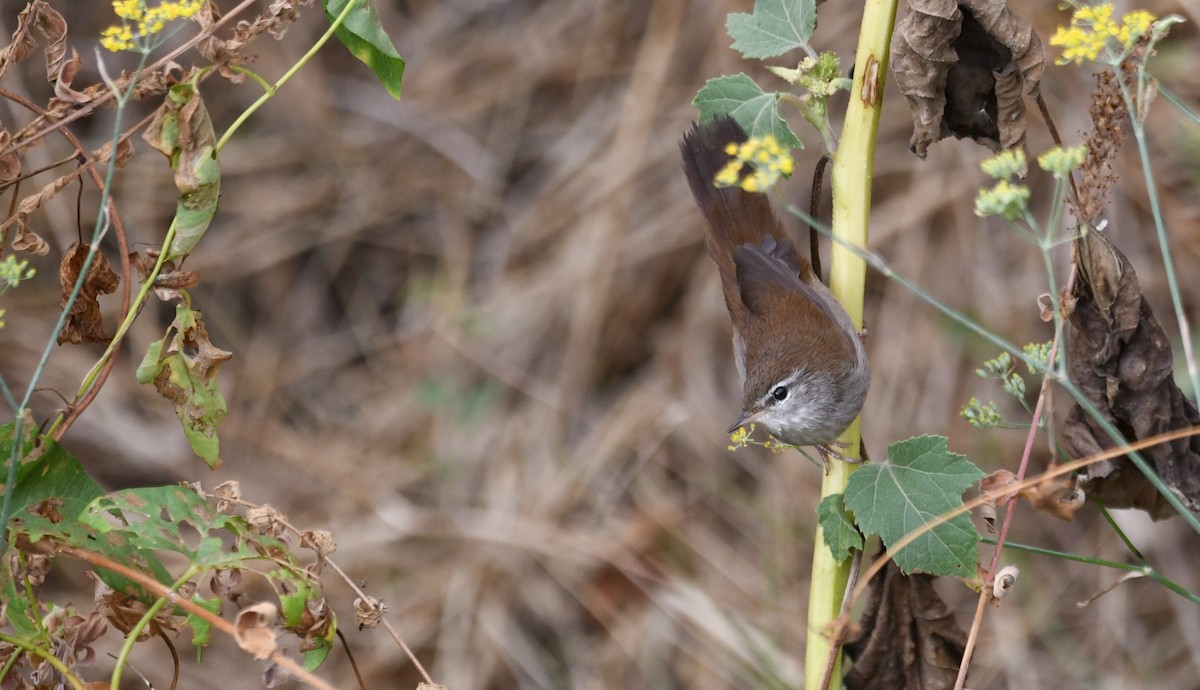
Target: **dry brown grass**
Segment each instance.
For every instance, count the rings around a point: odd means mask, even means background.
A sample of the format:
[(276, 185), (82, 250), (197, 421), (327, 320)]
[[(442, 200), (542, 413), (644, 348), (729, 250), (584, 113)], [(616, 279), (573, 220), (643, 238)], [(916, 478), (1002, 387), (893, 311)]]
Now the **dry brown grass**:
[[(515, 688), (769, 688), (798, 686), (819, 470), (799, 456), (726, 451), (723, 430), (738, 410), (726, 314), (678, 162), (676, 141), (694, 116), (689, 100), (708, 77), (756, 68), (736, 61), (723, 30), (725, 12), (748, 10), (749, 2), (466, 1), (377, 4), (408, 65), (404, 102), (391, 102), (360, 65), (330, 46), (225, 151), (222, 213), (188, 266), (203, 277), (193, 296), (218, 344), (236, 353), (221, 373), (231, 410), (222, 428), (224, 467), (212, 476), (189, 452), (170, 407), (131, 377), (136, 357), (167, 320), (148, 308), (105, 391), (65, 441), (111, 486), (239, 479), (247, 499), (276, 504), (299, 526), (334, 530), (342, 566), (365, 580), (437, 680), (456, 690)], [(1074, 605), (1118, 576), (1118, 572), (1010, 553), (1024, 573), (1015, 593), (987, 615), (970, 682), (972, 688), (1192, 688), (1200, 671), (1200, 618), (1192, 605), (1147, 581), (1130, 582), (1084, 610)], [(995, 222), (980, 221), (969, 209), (985, 151), (952, 141), (935, 145), (924, 163), (910, 156), (904, 100), (889, 90), (877, 162), (871, 244), (894, 268), (1014, 341), (1048, 340), (1034, 303), (1045, 282), (1037, 253)], [(1021, 435), (973, 430), (956, 417), (965, 399), (1004, 397), (971, 372), (993, 352), (904, 291), (871, 275), (866, 305), (875, 383), (864, 411), (865, 439), (878, 457), (890, 440), (938, 432), (983, 468), (1015, 467)], [(1197, 137), (1160, 101), (1153, 126), (1155, 159), (1187, 298), (1195, 303), (1200, 254)], [(1128, 150), (1111, 232), (1137, 267), (1161, 319), (1171, 321), (1145, 205)], [(120, 178), (119, 198), (136, 241), (152, 242), (174, 207), (162, 159), (143, 152)], [(23, 381), (58, 296), (44, 281), (9, 294), (3, 363), (7, 380)], [(1069, 525), (1021, 508), (1015, 540), (1120, 560), (1125, 549), (1090, 507)], [(1122, 518), (1146, 555), (1192, 591), (1200, 590), (1194, 535), (1176, 521), (1157, 525), (1130, 514)], [(1186, 15), (1158, 66), (1168, 85), (1195, 104), (1199, 92), (1194, 5), (1157, 5)], [(372, 688), (414, 688), (418, 676), (380, 634), (347, 630)], [(1067, 138), (1086, 124), (1087, 68), (1050, 69), (1044, 90)], [(184, 688), (255, 687), (256, 665), (220, 644), (199, 667), (186, 662)], [(274, 77), (294, 61), (321, 26), (310, 9), (288, 41), (257, 44), (259, 72)], [(848, 59), (859, 17), (851, 5), (828, 3), (817, 36)], [(253, 90), (212, 83), (209, 99), (219, 129), (247, 104)], [(96, 352), (69, 347), (58, 355), (47, 383), (71, 388)], [(59, 252), (75, 237), (72, 213), (59, 211), (45, 234)], [(1023, 3), (1044, 36), (1064, 18), (1046, 4)], [(344, 656), (334, 653), (324, 675), (352, 687)], [(163, 673), (162, 653), (147, 647), (135, 660), (145, 672)], [(351, 593), (333, 584), (330, 595), (349, 627)], [(974, 595), (946, 582), (947, 598), (965, 603)], [(803, 182), (785, 192), (795, 202), (808, 196)], [(1033, 134), (1031, 149), (1048, 147), (1045, 135)]]

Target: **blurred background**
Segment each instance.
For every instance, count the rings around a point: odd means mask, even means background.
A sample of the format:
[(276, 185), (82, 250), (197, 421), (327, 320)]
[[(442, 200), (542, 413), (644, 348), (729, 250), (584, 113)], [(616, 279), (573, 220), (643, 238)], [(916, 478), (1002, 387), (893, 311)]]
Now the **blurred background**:
[[(785, 85), (730, 50), (724, 16), (751, 9), (752, 1), (544, 2), (521, 0), (376, 1), (383, 23), (407, 62), (403, 101), (392, 101), (364, 66), (332, 43), (244, 127), (224, 151), (221, 211), (186, 267), (202, 277), (191, 295), (217, 345), (235, 353), (219, 375), (230, 409), (220, 429), (224, 466), (212, 473), (189, 451), (171, 406), (132, 375), (141, 356), (172, 320), (173, 305), (151, 304), (140, 317), (109, 381), (63, 442), (107, 488), (238, 479), (246, 500), (276, 505), (301, 529), (330, 529), (339, 545), (333, 559), (390, 608), (388, 616), (437, 681), (455, 690), (515, 688), (799, 688), (820, 470), (797, 453), (728, 452), (725, 429), (739, 411), (739, 393), (717, 273), (703, 250), (700, 218), (681, 174), (677, 142), (696, 115), (690, 100), (709, 77), (746, 71), (769, 89)], [(1008, 551), (1023, 576), (1002, 607), (987, 611), (970, 688), (1200, 688), (1200, 617), (1192, 604), (1147, 580), (1130, 581), (1083, 609), (1076, 605), (1119, 579), (1118, 571)], [(987, 151), (968, 142), (942, 141), (921, 162), (908, 152), (911, 120), (890, 75), (875, 170), (870, 248), (936, 296), (1017, 343), (1050, 340), (1035, 299), (1048, 288), (1039, 253), (996, 219), (978, 219), (971, 210)], [(968, 398), (995, 399), (1009, 418), (1023, 419), (1019, 405), (972, 372), (998, 352), (904, 290), (872, 273), (865, 308), (874, 377), (862, 428), (871, 455), (882, 459), (888, 443), (917, 434), (942, 434), (985, 471), (1017, 467), (1023, 431), (975, 431), (957, 416)], [(1200, 128), (1160, 98), (1150, 118), (1150, 146), (1185, 299), (1196, 323), (1200, 261)], [(10, 386), (23, 390), (58, 311), (57, 262), (77, 234), (73, 193), (32, 221), (52, 247), (35, 280), (5, 295), (0, 368)], [(1167, 331), (1177, 335), (1132, 140), (1120, 157), (1108, 232), (1137, 268), (1144, 290)], [(117, 199), (133, 243), (159, 243), (176, 203), (167, 162), (138, 138), (136, 158), (117, 177)], [(1070, 524), (1022, 506), (1014, 522), (1013, 540), (1118, 561), (1131, 558), (1118, 537), (1090, 505)], [(1141, 514), (1120, 511), (1118, 519), (1150, 562), (1191, 591), (1200, 591), (1197, 537), (1177, 520), (1153, 524)], [(349, 588), (331, 580), (328, 591), (370, 687), (414, 688), (420, 675), (384, 634), (354, 629)], [(1146, 9), (1183, 16), (1152, 65), (1166, 87), (1197, 107), (1200, 3), (1154, 1)], [(1048, 67), (1042, 89), (1067, 144), (1081, 139), (1094, 67)], [(184, 688), (257, 687), (260, 666), (222, 639), (195, 665), (183, 636)], [(283, 41), (256, 40), (254, 69), (272, 82), (302, 55), (327, 25), (319, 8), (306, 7)], [(72, 392), (102, 349), (97, 345), (59, 348), (34, 400), (39, 421), (62, 403), (50, 389)], [(814, 43), (851, 64), (861, 9), (854, 3), (826, 2)], [(210, 79), (204, 95), (219, 133), (261, 93), (256, 86)], [(113, 18), (97, 9), (56, 2), (71, 26), (70, 42), (94, 66), (93, 39)], [(819, 139), (791, 119), (808, 146), (776, 203), (805, 205)], [(50, 92), (36, 55), (0, 85), (44, 103)], [(1070, 17), (1050, 4), (1018, 0), (1013, 8), (1046, 38)], [(134, 662), (159, 685), (170, 675), (163, 649), (141, 644)], [(939, 589), (967, 627), (976, 595), (954, 580)], [(89, 606), (91, 582), (60, 565), (55, 585)], [(354, 685), (344, 654), (335, 650), (321, 674), (342, 688)], [(107, 137), (110, 111), (77, 130), (93, 148)], [(1044, 219), (1052, 182), (1034, 173), (1034, 203)], [(1039, 117), (1031, 113), (1030, 150), (1052, 146)], [(70, 150), (51, 138), (29, 160), (56, 160)], [(0, 34), (10, 34), (22, 3), (7, 1)], [(6, 104), (0, 116), (11, 131), (28, 116)], [(103, 298), (108, 333), (115, 328), (117, 298)], [(82, 217), (94, 218), (96, 198), (89, 189)], [(1066, 247), (1057, 256), (1061, 279), (1069, 258)], [(139, 119), (157, 104), (136, 103)], [(1041, 442), (1035, 468), (1050, 457)]]

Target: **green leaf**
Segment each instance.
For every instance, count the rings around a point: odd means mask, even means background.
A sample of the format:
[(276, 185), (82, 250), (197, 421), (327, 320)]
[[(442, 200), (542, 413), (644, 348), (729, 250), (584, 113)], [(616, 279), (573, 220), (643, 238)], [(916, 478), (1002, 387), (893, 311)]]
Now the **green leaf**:
[[(18, 466), (12, 490), (12, 518), (5, 528), (10, 531), (8, 544), (14, 543), (19, 535), (23, 535), (36, 542), (43, 534), (58, 532), (57, 524), (73, 527), (77, 517), (92, 500), (104, 492), (86, 472), (78, 460), (49, 438), (42, 438), (43, 449), (38, 458)], [(33, 617), (41, 617), (33, 610), (23, 582), (18, 582), (10, 570), (11, 561), (6, 557), (0, 564), (0, 599), (7, 602), (6, 615), (16, 633), (26, 639), (33, 639), (40, 632)], [(14, 421), (0, 425), (0, 474), (6, 476), (8, 463), (12, 455)], [(26, 422), (20, 458), (32, 450), (34, 426)], [(37, 516), (28, 512), (31, 507), (37, 511)]]
[[(962, 455), (948, 452), (946, 437), (926, 435), (900, 441), (889, 446), (889, 459), (885, 463), (865, 465), (851, 476), (845, 492), (845, 504), (855, 514), (859, 527), (867, 534), (878, 534), (889, 549), (904, 536), (928, 525), (937, 517), (962, 506), (962, 493), (985, 475)], [(975, 544), (980, 539), (968, 514), (960, 514), (926, 532), (901, 550), (890, 554), (904, 573), (922, 572), (934, 575), (953, 575), (965, 578), (977, 575), (978, 553)]]
[(734, 41), (732, 47), (745, 57), (758, 59), (774, 57), (808, 45), (816, 24), (816, 0), (756, 0), (752, 14), (732, 13), (727, 18), (727, 32)]
[(142, 138), (169, 157), (171, 166), (175, 171), (174, 180), (179, 193), (175, 220), (175, 234), (165, 254), (165, 259), (174, 259), (186, 256), (193, 250), (205, 233), (217, 211), (220, 193), (220, 170), (215, 151), (216, 137), (212, 123), (199, 92), (197, 82), (187, 82), (170, 87), (162, 107), (157, 110)]
[[(200, 661), (204, 647), (208, 644), (211, 638), (211, 624), (207, 620), (189, 612), (184, 624), (192, 629), (192, 643), (197, 649), (197, 661)], [(222, 602), (218, 596), (208, 600), (198, 594), (192, 596), (192, 602), (215, 615), (219, 614)]]
[[(52, 440), (43, 437), (44, 450), (38, 458), (18, 467), (13, 490), (12, 506), (14, 515), (31, 506), (50, 499), (58, 499), (63, 502), (54, 509), (65, 520), (74, 520), (92, 500), (103, 494), (103, 490), (86, 472), (79, 461)], [(12, 434), (14, 423), (0, 424), (0, 451), (5, 459), (4, 467), (11, 456)]]
[(331, 21), (341, 14), (349, 1), (357, 4), (350, 10), (342, 25), (336, 29), (335, 34), (351, 53), (369, 67), (394, 99), (401, 99), (401, 86), (405, 64), (382, 26), (372, 0), (323, 0), (326, 13)]
[(778, 113), (779, 93), (765, 92), (746, 74), (719, 77), (709, 80), (697, 94), (692, 103), (701, 111), (700, 119), (702, 123), (722, 115), (731, 115), (750, 136), (760, 137), (772, 134), (780, 145), (790, 148), (804, 148), (802, 143)]
[(826, 496), (819, 504), (817, 510), (819, 521), (825, 542), (837, 562), (841, 563), (851, 556), (855, 550), (861, 550), (864, 545), (862, 536), (846, 514), (842, 493)]
[(160, 394), (172, 403), (182, 424), (185, 435), (194, 451), (213, 468), (220, 466), (219, 443), (216, 428), (226, 412), (226, 404), (217, 383), (219, 365), (233, 355), (213, 345), (209, 339), (201, 312), (192, 310), (183, 304), (178, 304), (175, 320), (168, 329), (163, 339), (151, 345), (136, 371), (137, 380), (144, 384), (153, 383)]

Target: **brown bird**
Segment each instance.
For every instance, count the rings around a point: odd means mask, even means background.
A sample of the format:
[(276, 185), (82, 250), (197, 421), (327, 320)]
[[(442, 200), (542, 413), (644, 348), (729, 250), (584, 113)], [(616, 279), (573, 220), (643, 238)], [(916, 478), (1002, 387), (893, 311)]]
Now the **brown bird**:
[(799, 255), (764, 194), (748, 192), (738, 187), (715, 188), (714, 178), (730, 159), (726, 146), (747, 141), (745, 131), (731, 118), (721, 116), (703, 125), (694, 125), (681, 142), (684, 170), (697, 203), (707, 220), (706, 246), (720, 273), (725, 301), (732, 321), (735, 361), (743, 386), (742, 413), (728, 432), (759, 423), (778, 439), (792, 445), (816, 445), (828, 470), (828, 456), (843, 457), (830, 447), (860, 412), (869, 386), (870, 372), (862, 341), (847, 312), (815, 274), (808, 260)]

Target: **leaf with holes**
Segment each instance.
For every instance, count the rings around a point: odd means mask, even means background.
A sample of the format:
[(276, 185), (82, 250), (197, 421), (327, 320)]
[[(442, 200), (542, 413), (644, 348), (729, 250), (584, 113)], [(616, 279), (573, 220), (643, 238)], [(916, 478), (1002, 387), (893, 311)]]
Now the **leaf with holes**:
[(167, 260), (186, 256), (194, 249), (207, 230), (217, 210), (220, 194), (220, 169), (215, 148), (216, 138), (212, 122), (199, 91), (197, 81), (172, 85), (163, 104), (155, 113), (143, 136), (146, 141), (169, 158), (179, 196), (174, 222), (175, 234), (165, 253)]
[(964, 456), (948, 451), (946, 437), (925, 435), (901, 441), (889, 446), (889, 459), (883, 463), (866, 465), (850, 477), (845, 493), (845, 505), (854, 512), (858, 525), (865, 534), (879, 534), (896, 563), (905, 573), (922, 572), (937, 575), (952, 575), (965, 578), (976, 576), (978, 555), (975, 545), (980, 538), (969, 516), (962, 514), (930, 528), (902, 549), (892, 552), (892, 546), (909, 534), (930, 526), (939, 516), (962, 506), (962, 493), (985, 475)]
[(201, 313), (179, 303), (175, 319), (162, 340), (152, 343), (136, 371), (136, 379), (143, 384), (153, 383), (161, 395), (172, 402), (183, 426), (185, 435), (194, 451), (213, 468), (220, 466), (219, 443), (216, 428), (226, 413), (226, 404), (217, 382), (217, 375), (220, 364), (232, 357), (232, 353), (222, 350), (211, 343)]

